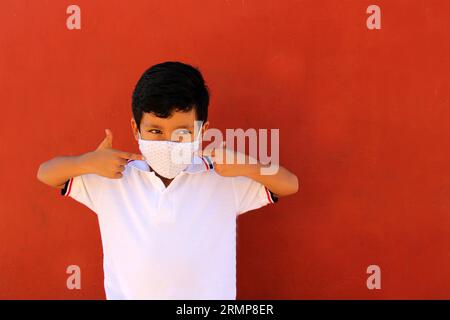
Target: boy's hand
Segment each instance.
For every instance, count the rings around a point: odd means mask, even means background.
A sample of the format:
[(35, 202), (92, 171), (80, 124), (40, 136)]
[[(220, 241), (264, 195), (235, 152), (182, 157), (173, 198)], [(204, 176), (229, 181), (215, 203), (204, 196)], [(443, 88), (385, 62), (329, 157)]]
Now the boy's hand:
[(127, 159), (140, 160), (144, 159), (142, 155), (116, 150), (112, 148), (112, 144), (113, 136), (111, 130), (107, 129), (105, 131), (106, 135), (105, 139), (100, 144), (95, 151), (86, 153), (80, 157), (80, 165), (85, 168), (89, 172), (94, 173), (104, 177), (116, 179), (121, 178), (127, 162)]
[(216, 148), (212, 149), (209, 155), (213, 161), (213, 164), (215, 172), (222, 176), (226, 177), (239, 176), (248, 176), (259, 170), (259, 166), (257, 160), (243, 153), (231, 150), (225, 147), (225, 142), (222, 142), (220, 146)]
[(277, 166), (277, 171), (273, 174), (262, 174), (261, 169), (265, 167), (270, 167), (273, 163), (265, 164), (261, 164), (254, 158), (248, 155), (225, 148), (225, 142), (220, 146), (211, 150), (211, 152), (207, 152), (213, 161), (214, 168), (215, 172), (224, 177), (245, 176), (254, 180), (260, 183), (273, 193), (276, 197), (289, 195), (298, 192), (298, 179), (295, 174), (292, 173), (282, 166)]

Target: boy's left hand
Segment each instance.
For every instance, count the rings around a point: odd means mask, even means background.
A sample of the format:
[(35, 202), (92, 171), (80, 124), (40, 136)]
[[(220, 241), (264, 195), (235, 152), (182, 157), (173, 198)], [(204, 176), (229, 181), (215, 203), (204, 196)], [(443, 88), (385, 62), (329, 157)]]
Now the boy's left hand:
[[(255, 158), (237, 151), (230, 150), (225, 147), (225, 141), (220, 146), (203, 155), (209, 155), (213, 163), (215, 172), (220, 175), (226, 177), (245, 176), (254, 180), (262, 184), (278, 197), (292, 194), (298, 192), (298, 180), (295, 174), (292, 173), (282, 166), (277, 166), (277, 171), (273, 174), (262, 174), (261, 169), (266, 166), (258, 162)], [(271, 162), (268, 166), (272, 166)]]
[(257, 172), (259, 168), (259, 165), (256, 159), (240, 152), (235, 151), (225, 148), (225, 142), (222, 142), (220, 146), (216, 148), (212, 149), (209, 155), (213, 162), (215, 172), (222, 176), (226, 177), (241, 176), (248, 176), (255, 172)]

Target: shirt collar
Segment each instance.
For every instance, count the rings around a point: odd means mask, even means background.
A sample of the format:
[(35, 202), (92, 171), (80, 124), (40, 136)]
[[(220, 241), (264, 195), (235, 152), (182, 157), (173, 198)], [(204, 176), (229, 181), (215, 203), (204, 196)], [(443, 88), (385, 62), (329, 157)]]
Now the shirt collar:
[[(211, 158), (208, 156), (200, 156), (194, 155), (193, 162), (186, 167), (181, 173), (191, 174), (203, 172), (213, 170), (213, 164)], [(155, 175), (154, 171), (151, 171), (149, 166), (145, 160), (128, 160), (126, 164), (148, 174)]]

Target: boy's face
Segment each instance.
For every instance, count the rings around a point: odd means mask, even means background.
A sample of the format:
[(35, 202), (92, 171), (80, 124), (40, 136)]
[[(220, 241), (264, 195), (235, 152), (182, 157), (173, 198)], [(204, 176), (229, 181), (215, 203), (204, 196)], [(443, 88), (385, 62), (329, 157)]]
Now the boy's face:
[[(163, 140), (168, 141), (189, 142), (194, 140), (194, 130), (196, 118), (195, 108), (187, 112), (175, 111), (169, 118), (161, 118), (151, 113), (143, 113), (140, 126), (140, 132), (142, 140)], [(138, 140), (138, 127), (133, 117), (131, 121), (132, 130), (136, 140)], [(208, 120), (202, 126), (200, 135), (202, 135), (209, 125)], [(200, 127), (196, 129), (195, 134), (199, 134)]]

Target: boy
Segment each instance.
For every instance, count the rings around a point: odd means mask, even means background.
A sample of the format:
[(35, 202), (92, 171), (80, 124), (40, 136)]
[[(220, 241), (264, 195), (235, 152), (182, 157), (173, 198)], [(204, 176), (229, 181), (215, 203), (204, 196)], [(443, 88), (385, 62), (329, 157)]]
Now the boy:
[[(295, 193), (298, 189), (298, 178), (280, 165), (276, 175), (261, 175), (262, 164), (241, 164), (224, 162), (223, 154), (238, 154), (223, 147), (215, 149), (208, 157), (192, 156), (190, 164), (170, 157), (176, 148), (181, 147), (183, 152), (193, 155), (199, 147), (199, 140), (209, 125), (207, 119), (209, 100), (208, 89), (199, 70), (187, 64), (169, 61), (151, 66), (140, 78), (133, 93), (131, 127), (142, 155), (112, 149), (113, 135), (109, 129), (105, 130), (106, 136), (96, 150), (76, 156), (59, 156), (41, 164), (37, 174), (38, 179), (44, 183), (60, 189), (63, 196), (68, 196), (85, 205), (97, 214), (100, 227), (104, 257), (104, 284), (107, 299), (236, 299), (236, 219), (237, 215), (277, 201), (278, 197)], [(194, 126), (200, 122), (200, 130)]]

